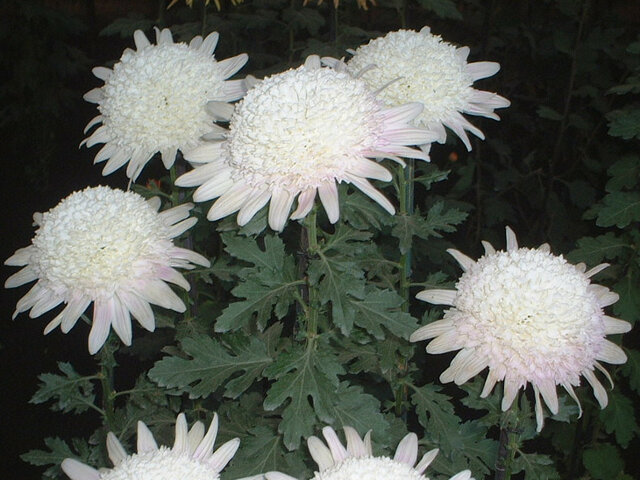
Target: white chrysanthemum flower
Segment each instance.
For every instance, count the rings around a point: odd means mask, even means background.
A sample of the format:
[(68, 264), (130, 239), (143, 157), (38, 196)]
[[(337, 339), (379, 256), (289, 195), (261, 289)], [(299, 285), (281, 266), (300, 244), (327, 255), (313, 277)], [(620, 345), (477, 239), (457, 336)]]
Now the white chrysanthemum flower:
[(71, 480), (176, 480), (180, 479), (197, 480), (215, 480), (220, 478), (220, 473), (232, 458), (238, 448), (240, 441), (236, 438), (225, 443), (214, 452), (213, 448), (218, 430), (218, 418), (216, 413), (206, 434), (204, 424), (198, 420), (189, 431), (185, 417), (182, 413), (177, 416), (175, 428), (175, 441), (173, 447), (158, 446), (152, 434), (143, 422), (138, 421), (137, 438), (137, 453), (128, 455), (116, 436), (110, 432), (107, 437), (107, 451), (114, 468), (97, 470), (74, 459), (66, 458), (60, 466)]
[(18, 301), (13, 317), (30, 309), (29, 317), (35, 318), (63, 303), (65, 307), (45, 328), (45, 335), (58, 326), (66, 334), (93, 301), (93, 322), (88, 341), (90, 354), (96, 353), (106, 341), (111, 325), (124, 344), (130, 345), (132, 337), (131, 314), (146, 330), (153, 331), (156, 325), (150, 303), (179, 312), (186, 311), (184, 303), (165, 282), (170, 282), (189, 291), (190, 285), (175, 268), (191, 269), (195, 265), (209, 266), (209, 261), (200, 254), (174, 245), (172, 240), (194, 225), (198, 219), (188, 216), (193, 204), (185, 204), (157, 213), (161, 203), (158, 198), (146, 200), (138, 194), (101, 186), (73, 193), (48, 212), (34, 215), (35, 224), (38, 228), (30, 246), (16, 251), (4, 264), (25, 267), (7, 279), (4, 287), (12, 288), (37, 280), (29, 292)]
[(305, 217), (312, 208), (317, 192), (332, 224), (339, 219), (338, 182), (351, 183), (391, 213), (395, 212), (393, 205), (369, 183), (368, 178), (389, 181), (393, 177), (388, 170), (367, 157), (387, 157), (402, 162), (397, 156), (428, 159), (424, 153), (406, 146), (433, 141), (433, 132), (408, 125), (423, 108), (418, 102), (386, 109), (365, 83), (344, 71), (321, 66), (318, 56), (310, 56), (303, 66), (267, 78), (256, 84), (236, 106), (227, 139), (201, 146), (184, 156), (192, 163), (203, 163), (179, 178), (175, 184), (186, 187), (199, 186), (192, 197), (198, 202), (220, 197), (208, 212), (209, 220), (217, 220), (238, 211), (237, 224), (244, 225), (270, 201), (269, 224), (276, 231), (282, 230), (289, 216), (292, 203), (298, 197), (298, 206), (290, 218), (297, 219)]
[(430, 33), (428, 26), (419, 31), (403, 30), (391, 32), (385, 36), (375, 39), (351, 52), (353, 56), (347, 63), (352, 72), (357, 73), (374, 88), (383, 88), (379, 97), (391, 106), (413, 101), (423, 102), (425, 108), (415, 122), (437, 133), (437, 141), (443, 143), (446, 138), (445, 126), (449, 128), (459, 136), (469, 151), (471, 146), (466, 130), (484, 140), (483, 133), (464, 118), (463, 113), (500, 120), (493, 110), (511, 105), (508, 100), (494, 93), (473, 89), (473, 83), (477, 80), (493, 76), (501, 68), (496, 62), (483, 62), (467, 63), (468, 47), (459, 48)]
[(87, 101), (98, 104), (100, 114), (90, 121), (85, 132), (97, 124), (102, 123), (84, 142), (89, 147), (99, 143), (105, 144), (95, 157), (94, 163), (108, 160), (103, 170), (103, 175), (108, 175), (128, 162), (126, 173), (129, 178), (135, 180), (145, 165), (156, 152), (160, 152), (164, 166), (168, 169), (173, 165), (178, 149), (185, 153), (205, 142), (202, 137), (220, 131), (214, 121), (229, 119), (234, 107), (228, 103), (243, 97), (245, 89), (241, 80), (226, 80), (245, 65), (248, 58), (245, 53), (219, 62), (214, 59), (213, 53), (218, 40), (218, 34), (213, 32), (204, 39), (198, 35), (188, 44), (174, 43), (170, 31), (156, 29), (157, 46), (150, 43), (144, 33), (138, 29), (134, 34), (136, 50), (126, 49), (113, 70), (103, 67), (93, 68), (94, 75), (105, 82), (103, 87), (92, 90), (83, 96)]
[(454, 307), (445, 311), (444, 318), (420, 328), (410, 336), (411, 342), (435, 338), (426, 348), (428, 353), (435, 354), (461, 350), (440, 377), (441, 381), (462, 384), (488, 367), (489, 371), (481, 396), (488, 396), (498, 381), (504, 381), (503, 411), (509, 409), (520, 389), (531, 383), (535, 392), (537, 428), (539, 432), (544, 424), (540, 394), (553, 415), (558, 412), (557, 385), (561, 385), (580, 406), (573, 387), (580, 385), (580, 376), (584, 376), (593, 388), (595, 396), (603, 409), (607, 404), (607, 393), (594, 373), (594, 368), (599, 370), (611, 381), (610, 377), (599, 361), (620, 365), (626, 361), (626, 355), (620, 347), (606, 339), (606, 335), (628, 332), (631, 324), (605, 315), (603, 308), (616, 302), (619, 296), (605, 287), (591, 283), (590, 278), (608, 266), (603, 263), (587, 271), (584, 264), (572, 265), (561, 256), (551, 254), (547, 243), (537, 249), (519, 248), (514, 232), (506, 227), (507, 251), (497, 251), (487, 242), (482, 242), (486, 253), (476, 262), (455, 249), (447, 250), (458, 262), (464, 271), (454, 290), (431, 289), (420, 292), (416, 298), (434, 304)]
[[(325, 427), (322, 431), (327, 444), (323, 443), (320, 439), (314, 436), (309, 437), (308, 444), (310, 454), (318, 465), (319, 471), (315, 472), (313, 480), (429, 480), (423, 473), (436, 457), (439, 449), (434, 449), (426, 453), (416, 466), (418, 451), (418, 440), (416, 434), (412, 433), (407, 434), (400, 442), (393, 458), (382, 456), (373, 456), (371, 443), (370, 432), (366, 434), (363, 441), (353, 427), (344, 426), (344, 430), (347, 443), (346, 449), (340, 441), (335, 431), (330, 427)], [(270, 472), (265, 474), (266, 480), (297, 480), (280, 472)], [(469, 470), (464, 470), (453, 476), (450, 480), (473, 480)]]

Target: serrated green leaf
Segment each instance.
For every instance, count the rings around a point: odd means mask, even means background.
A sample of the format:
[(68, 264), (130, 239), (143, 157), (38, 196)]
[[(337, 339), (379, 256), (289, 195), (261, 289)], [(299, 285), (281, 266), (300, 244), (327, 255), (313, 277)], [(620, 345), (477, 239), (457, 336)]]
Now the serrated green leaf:
[(340, 211), (346, 221), (355, 228), (361, 230), (366, 230), (372, 227), (378, 230), (383, 226), (388, 225), (392, 222), (393, 218), (378, 204), (361, 192), (357, 191), (347, 195), (347, 188), (341, 186), (340, 191), (340, 199), (345, 198), (340, 207)]
[(638, 182), (638, 178), (640, 174), (640, 158), (636, 155), (628, 155), (621, 158), (608, 168), (607, 172), (610, 178), (606, 185), (606, 190), (610, 192), (619, 191), (623, 189), (630, 189), (636, 186)]
[(629, 93), (640, 93), (640, 77), (636, 75), (632, 75), (627, 78), (625, 83), (611, 88), (606, 92), (609, 94), (614, 94), (621, 95)]
[[(170, 388), (178, 388), (189, 393), (190, 398), (206, 397), (214, 392), (226, 382), (224, 395), (231, 398), (236, 398), (261, 376), (263, 371), (273, 361), (268, 355), (264, 344), (258, 337), (226, 336), (228, 346), (226, 347), (216, 340), (205, 336), (183, 339), (181, 345), (184, 352), (192, 358), (188, 359), (171, 356), (159, 360), (149, 372), (149, 377), (159, 385)], [(233, 376), (241, 372), (244, 373), (229, 380)]]
[(355, 318), (355, 324), (363, 328), (370, 334), (380, 340), (385, 338), (383, 327), (395, 335), (408, 340), (409, 336), (418, 328), (417, 320), (408, 313), (402, 311), (401, 307), (405, 300), (394, 291), (377, 289), (370, 286), (365, 296), (361, 299), (350, 297), (349, 301), (356, 313)]
[(374, 430), (374, 437), (383, 439), (388, 427), (388, 423), (381, 411), (380, 403), (374, 396), (364, 393), (361, 387), (357, 386), (351, 386), (346, 382), (342, 382), (336, 390), (336, 395), (337, 401), (329, 407), (329, 413), (334, 419), (334, 426), (350, 426), (354, 428), (363, 435), (370, 430)]
[(264, 250), (259, 247), (255, 238), (239, 236), (232, 232), (225, 232), (220, 235), (225, 245), (225, 251), (234, 257), (249, 263), (261, 269), (267, 269), (274, 272), (278, 272), (284, 268), (286, 255), (285, 251), (284, 244), (279, 237), (271, 235), (265, 235), (264, 240)]
[(640, 138), (640, 108), (629, 107), (625, 109), (617, 110), (610, 112), (606, 116), (609, 121), (609, 135), (627, 140), (634, 138)]
[(520, 455), (516, 457), (513, 463), (513, 473), (517, 473), (521, 471), (525, 471), (525, 478), (528, 480), (553, 480), (561, 478), (555, 467), (552, 459), (548, 455), (534, 454), (528, 454), (520, 453)]
[(599, 209), (596, 222), (597, 226), (604, 227), (616, 226), (619, 228), (624, 228), (632, 222), (640, 221), (640, 192), (614, 192), (606, 195), (603, 199), (603, 206)]
[(431, 11), (441, 18), (446, 19), (462, 20), (463, 19), (462, 15), (457, 8), (455, 3), (451, 0), (419, 0), (420, 5), (427, 10)]
[(612, 290), (619, 294), (620, 298), (613, 306), (614, 314), (618, 317), (633, 324), (640, 319), (640, 298), (638, 295), (638, 286), (640, 283), (640, 272), (634, 269), (630, 269), (629, 272), (614, 285)]
[(623, 254), (626, 249), (630, 248), (627, 242), (618, 237), (612, 232), (596, 237), (583, 237), (577, 241), (578, 247), (567, 255), (568, 260), (576, 263), (580, 262), (584, 262), (590, 265), (595, 265), (601, 263), (605, 260), (612, 260)]
[(616, 478), (622, 471), (624, 467), (624, 463), (619, 452), (618, 448), (610, 444), (600, 444), (595, 447), (585, 450), (583, 456), (583, 463), (585, 467), (594, 479), (599, 480), (608, 480)]
[(49, 373), (42, 374), (38, 376), (40, 382), (38, 390), (31, 399), (29, 403), (40, 404), (49, 401), (54, 401), (52, 408), (57, 411), (80, 413), (85, 412), (95, 404), (95, 396), (93, 380), (97, 377), (93, 376), (80, 376), (69, 362), (58, 362), (58, 368), (64, 374), (60, 375)]
[(428, 163), (430, 164), (422, 164), (422, 171), (418, 177), (414, 178), (414, 182), (419, 183), (423, 185), (428, 189), (430, 189), (432, 184), (438, 182), (443, 181), (447, 179), (450, 172), (450, 170), (439, 170), (435, 164)]
[(548, 119), (555, 121), (561, 121), (563, 117), (562, 114), (551, 108), (546, 106), (539, 106), (537, 109), (537, 113), (540, 118)]
[(441, 393), (441, 387), (431, 384), (427, 384), (421, 387), (413, 387), (414, 392), (411, 398), (412, 402), (415, 406), (419, 422), (425, 429), (425, 436), (430, 439), (441, 448), (446, 456), (456, 448), (452, 441), (451, 433), (458, 431), (460, 423), (460, 419), (455, 415), (453, 405), (449, 396)]
[(225, 469), (225, 475), (229, 478), (236, 478), (261, 474), (265, 472), (285, 470), (287, 465), (284, 459), (285, 451), (282, 444), (282, 436), (274, 432), (269, 428), (265, 426), (259, 426), (249, 430), (249, 436), (242, 438), (241, 443), (242, 447), (234, 457), (232, 464)]
[(296, 30), (306, 30), (312, 35), (317, 34), (318, 30), (324, 25), (325, 21), (324, 17), (315, 9), (307, 8), (298, 9), (294, 8), (286, 8), (283, 13), (283, 19), (292, 27)]
[(624, 375), (628, 377), (630, 387), (638, 393), (640, 393), (640, 351), (631, 349), (626, 349), (625, 351), (627, 354), (627, 361), (621, 370)]
[(336, 400), (336, 391), (338, 384), (337, 375), (344, 373), (343, 368), (327, 350), (329, 344), (319, 341), (319, 345), (310, 342), (306, 347), (296, 345), (291, 352), (280, 354), (276, 361), (265, 370), (265, 375), (275, 381), (268, 391), (263, 406), (265, 410), (270, 411), (280, 407), (288, 401), (282, 412), (282, 419), (278, 431), (284, 435), (284, 444), (289, 449), (299, 448), (301, 438), (305, 438), (314, 433), (314, 427), (318, 419), (326, 423), (332, 423), (331, 409)]
[(59, 479), (62, 478), (60, 466), (61, 462), (67, 458), (75, 458), (88, 464), (92, 463), (88, 460), (93, 456), (93, 451), (89, 446), (85, 440), (74, 438), (71, 442), (78, 453), (74, 452), (64, 440), (57, 438), (48, 437), (43, 440), (49, 450), (31, 450), (19, 456), (25, 462), (37, 466), (41, 466), (52, 465), (43, 472), (43, 478)]
[(610, 434), (614, 432), (617, 443), (624, 448), (628, 446), (630, 441), (640, 432), (635, 416), (635, 409), (632, 400), (622, 394), (616, 389), (609, 394), (609, 402), (607, 407), (599, 412), (599, 417), (601, 420), (606, 432)]
[(441, 238), (440, 232), (450, 233), (456, 231), (455, 225), (462, 223), (467, 217), (468, 213), (461, 211), (456, 208), (448, 208), (446, 211), (444, 202), (436, 202), (429, 210), (427, 214), (426, 221), (420, 225), (415, 234), (423, 239), (427, 239), (431, 236)]

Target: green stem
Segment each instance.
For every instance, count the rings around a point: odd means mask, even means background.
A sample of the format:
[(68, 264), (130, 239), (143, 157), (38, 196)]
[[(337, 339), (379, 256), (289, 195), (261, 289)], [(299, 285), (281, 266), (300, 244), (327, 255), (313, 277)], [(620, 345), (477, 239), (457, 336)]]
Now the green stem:
[(519, 410), (518, 405), (520, 397), (516, 397), (510, 409), (503, 413), (500, 420), (500, 435), (497, 458), (495, 464), (495, 480), (510, 480), (512, 473), (515, 456), (519, 450), (520, 444), (520, 437), (522, 430), (520, 425)]
[[(318, 295), (317, 286), (310, 283), (308, 273), (306, 276), (306, 288), (308, 296), (308, 304), (305, 312), (306, 320), (306, 334), (308, 342), (314, 342), (317, 335), (318, 323)], [(317, 227), (317, 220), (315, 206), (305, 219), (306, 238), (307, 242), (306, 249), (306, 257), (316, 255), (318, 250)]]
[(100, 379), (102, 392), (102, 412), (105, 425), (109, 431), (113, 431), (115, 426), (115, 403), (116, 393), (114, 389), (114, 369), (117, 364), (114, 355), (116, 348), (112, 339), (112, 333), (105, 343), (98, 355), (100, 370), (98, 377)]

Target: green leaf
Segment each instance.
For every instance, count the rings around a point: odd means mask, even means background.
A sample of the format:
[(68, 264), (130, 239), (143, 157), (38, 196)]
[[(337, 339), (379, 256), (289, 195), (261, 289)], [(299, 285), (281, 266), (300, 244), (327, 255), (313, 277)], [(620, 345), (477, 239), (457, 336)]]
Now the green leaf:
[(345, 220), (355, 228), (361, 230), (366, 230), (372, 227), (378, 231), (382, 226), (388, 225), (392, 222), (393, 218), (378, 204), (360, 191), (355, 191), (347, 196), (347, 188), (341, 186), (340, 191), (340, 199), (344, 198), (344, 202), (340, 206), (340, 211)]
[(625, 349), (628, 358), (626, 363), (621, 370), (623, 374), (629, 378), (629, 383), (630, 387), (638, 393), (640, 393), (640, 351), (631, 349)]
[(385, 338), (383, 327), (397, 336), (408, 340), (409, 336), (418, 328), (417, 320), (408, 313), (402, 311), (401, 307), (405, 300), (394, 291), (390, 290), (383, 290), (370, 287), (363, 299), (351, 298), (349, 300), (356, 313), (355, 318), (355, 323), (366, 330), (370, 334), (380, 340)]
[(447, 19), (462, 20), (463, 16), (462, 15), (457, 8), (455, 3), (451, 0), (419, 0), (420, 5), (427, 10), (434, 12), (438, 16), (443, 19)]
[(624, 448), (628, 447), (629, 443), (640, 431), (635, 416), (635, 409), (632, 400), (622, 394), (617, 389), (609, 394), (609, 402), (607, 407), (599, 412), (599, 417), (607, 433), (614, 433), (617, 443)]
[(635, 269), (630, 269), (626, 275), (622, 278), (613, 286), (612, 290), (619, 294), (620, 298), (613, 306), (614, 314), (620, 318), (629, 322), (633, 325), (636, 321), (640, 320), (640, 296), (638, 296), (638, 286), (640, 283), (640, 272)]
[(609, 180), (606, 185), (606, 190), (610, 192), (619, 191), (623, 189), (630, 189), (636, 186), (638, 182), (638, 178), (640, 174), (640, 158), (636, 155), (628, 155), (621, 158), (608, 168), (607, 172), (611, 178)]
[(61, 462), (67, 458), (75, 458), (87, 464), (91, 464), (91, 460), (95, 455), (95, 451), (90, 448), (86, 441), (79, 439), (72, 439), (73, 447), (78, 451), (79, 455), (73, 451), (65, 441), (59, 438), (53, 438), (49, 437), (44, 439), (44, 443), (48, 448), (48, 450), (31, 450), (19, 456), (23, 461), (36, 466), (52, 465), (43, 472), (43, 478), (59, 479), (63, 477), (60, 467)]
[(629, 93), (640, 93), (640, 76), (635, 75), (631, 75), (626, 79), (625, 83), (611, 88), (606, 92), (609, 94), (614, 94), (621, 95)]
[(563, 117), (562, 114), (551, 108), (546, 106), (539, 106), (537, 110), (537, 115), (541, 118), (547, 119), (555, 121), (561, 121)]
[(578, 248), (569, 253), (566, 257), (573, 262), (584, 262), (590, 265), (595, 265), (601, 263), (605, 260), (612, 260), (622, 255), (625, 249), (630, 247), (628, 244), (612, 232), (596, 237), (583, 237), (577, 241)]
[(456, 208), (450, 208), (446, 210), (444, 202), (439, 201), (432, 206), (427, 213), (426, 222), (417, 229), (416, 235), (423, 239), (427, 239), (431, 236), (442, 238), (438, 231), (449, 233), (456, 231), (455, 225), (462, 223), (467, 217), (468, 213), (461, 211)]
[(640, 108), (635, 108), (629, 107), (627, 108), (613, 111), (607, 114), (606, 116), (609, 121), (609, 135), (627, 140), (634, 138), (640, 138)]
[(594, 479), (599, 480), (609, 480), (614, 479), (623, 471), (624, 463), (620, 455), (619, 449), (610, 444), (599, 444), (598, 446), (585, 450), (583, 456), (583, 463), (585, 467)]
[(289, 401), (283, 409), (279, 430), (284, 436), (284, 444), (289, 449), (299, 448), (301, 438), (306, 438), (315, 433), (315, 426), (317, 419), (330, 424), (333, 420), (331, 413), (332, 407), (336, 400), (336, 391), (338, 384), (338, 374), (345, 373), (341, 365), (328, 351), (328, 343), (319, 341), (319, 345), (311, 341), (306, 347), (297, 344), (289, 353), (281, 353), (275, 362), (264, 371), (265, 375), (275, 381), (268, 391), (263, 404), (264, 409), (268, 411), (274, 410)]
[(437, 166), (430, 163), (422, 166), (424, 173), (422, 173), (414, 179), (414, 182), (419, 183), (423, 185), (429, 190), (433, 183), (442, 181), (447, 179), (450, 172), (450, 170), (439, 170)]
[(95, 401), (94, 383), (95, 376), (87, 377), (79, 375), (70, 363), (64, 362), (58, 362), (58, 367), (64, 375), (60, 375), (49, 373), (42, 374), (37, 377), (41, 382), (37, 391), (30, 400), (30, 403), (39, 404), (46, 402), (50, 400), (54, 401), (52, 408), (55, 411), (81, 413), (86, 411), (94, 405)]
[(552, 480), (561, 478), (555, 467), (552, 459), (548, 455), (534, 454), (528, 454), (520, 453), (520, 456), (516, 457), (513, 463), (513, 473), (517, 473), (521, 471), (525, 471), (525, 478), (528, 480)]
[(298, 9), (292, 8), (286, 8), (283, 13), (283, 20), (296, 30), (306, 30), (312, 35), (317, 34), (318, 30), (324, 25), (325, 21), (324, 17), (315, 9), (307, 8)]
[(624, 228), (632, 222), (640, 221), (640, 192), (614, 192), (606, 195), (603, 199), (603, 206), (599, 209), (596, 222), (597, 226), (604, 227), (616, 226), (619, 228)]
[(337, 401), (329, 407), (329, 413), (335, 419), (333, 424), (337, 426), (350, 426), (354, 428), (363, 435), (365, 433), (371, 429), (374, 433), (374, 438), (383, 438), (388, 428), (388, 423), (381, 411), (380, 402), (373, 396), (363, 392), (362, 388), (358, 386), (351, 386), (346, 382), (341, 382), (336, 391), (336, 395)]
[[(171, 356), (161, 359), (149, 372), (149, 377), (161, 386), (180, 389), (189, 393), (190, 398), (206, 397), (214, 392), (227, 381), (224, 395), (235, 399), (255, 381), (260, 378), (265, 367), (272, 363), (272, 359), (267, 354), (265, 345), (258, 337), (226, 336), (228, 346), (226, 347), (216, 340), (206, 336), (182, 339), (181, 346), (185, 353), (192, 358), (188, 359)], [(236, 377), (228, 381), (232, 376)]]
[(432, 384), (427, 384), (419, 388), (414, 387), (414, 393), (411, 397), (412, 402), (416, 408), (419, 422), (425, 429), (425, 436), (441, 448), (446, 455), (453, 451), (456, 447), (453, 443), (452, 432), (457, 432), (460, 424), (460, 419), (455, 415), (453, 405), (450, 397), (441, 393), (442, 388)]

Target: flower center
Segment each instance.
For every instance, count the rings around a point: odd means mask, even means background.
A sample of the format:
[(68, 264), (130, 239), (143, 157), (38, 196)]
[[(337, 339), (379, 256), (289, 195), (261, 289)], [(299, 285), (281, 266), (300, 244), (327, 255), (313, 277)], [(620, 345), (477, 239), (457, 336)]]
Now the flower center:
[(313, 480), (351, 480), (355, 479), (362, 480), (427, 480), (425, 476), (420, 474), (414, 469), (410, 465), (395, 461), (387, 457), (372, 457), (356, 458), (350, 457), (338, 464), (321, 472), (316, 472)]
[(465, 110), (472, 91), (473, 78), (465, 72), (466, 61), (456, 58), (456, 47), (442, 40), (439, 36), (426, 33), (404, 30), (400, 30), (374, 40), (358, 48), (355, 55), (348, 63), (351, 70), (357, 72), (372, 65), (377, 67), (367, 71), (362, 78), (376, 88), (389, 84), (380, 92), (379, 97), (390, 105), (397, 105), (418, 100), (424, 104), (424, 110), (415, 122), (422, 123), (441, 122), (452, 112)]
[(243, 179), (253, 187), (267, 184), (298, 191), (319, 185), (329, 180), (340, 180), (345, 170), (350, 164), (363, 156), (362, 152), (372, 148), (378, 140), (381, 124), (375, 117), (381, 106), (364, 82), (328, 68), (309, 69), (303, 66), (268, 78), (252, 89), (238, 105), (231, 120), (228, 147), (228, 161), (235, 170), (235, 176)]
[(582, 370), (591, 366), (604, 337), (603, 313), (595, 295), (590, 291), (588, 278), (574, 266), (561, 257), (537, 250), (521, 248), (510, 252), (501, 251), (481, 258), (460, 279), (457, 285), (458, 294), (454, 302), (463, 320), (456, 324), (457, 332), (466, 339), (468, 346), (478, 347), (495, 364), (489, 367), (505, 366), (515, 368), (515, 374), (531, 381), (543, 375), (548, 378), (550, 373), (556, 376), (556, 383), (577, 378)]
[(193, 141), (210, 130), (212, 120), (204, 107), (208, 101), (219, 97), (222, 93), (224, 79), (213, 57), (190, 48), (185, 44), (163, 44), (148, 46), (139, 52), (127, 50), (115, 66), (112, 74), (103, 87), (105, 98), (98, 107), (104, 118), (103, 123), (119, 147), (138, 148), (154, 151), (169, 147), (179, 147)]
[(65, 199), (56, 207), (43, 215), (42, 223), (36, 234), (33, 242), (38, 252), (33, 265), (39, 272), (41, 280), (48, 282), (51, 289), (57, 290), (62, 287), (72, 290), (81, 290), (90, 295), (110, 294), (123, 282), (129, 282), (137, 277), (136, 270), (145, 259), (163, 258), (167, 256), (166, 250), (170, 245), (166, 228), (153, 208), (140, 196), (134, 193), (102, 187), (97, 187), (74, 193)]
[(204, 464), (193, 459), (187, 454), (177, 454), (163, 446), (159, 450), (138, 454), (134, 454), (127, 457), (117, 466), (112, 469), (100, 474), (100, 480), (215, 480), (220, 477)]

